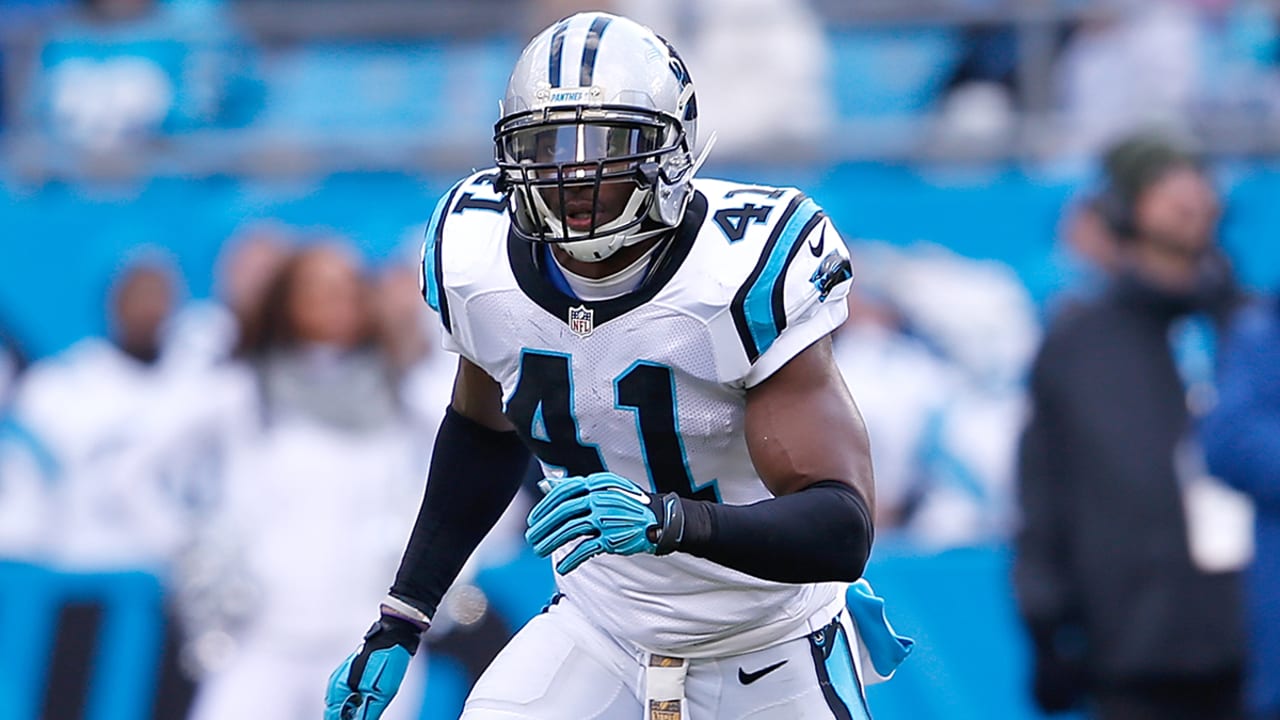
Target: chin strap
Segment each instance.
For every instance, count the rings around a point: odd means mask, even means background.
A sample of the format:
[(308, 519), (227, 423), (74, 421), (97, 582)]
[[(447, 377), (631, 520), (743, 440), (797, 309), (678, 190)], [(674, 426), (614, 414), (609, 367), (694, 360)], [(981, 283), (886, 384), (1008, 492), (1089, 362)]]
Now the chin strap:
[(695, 175), (707, 159), (718, 138), (717, 133), (713, 130), (710, 134), (701, 152), (688, 171), (691, 178)]

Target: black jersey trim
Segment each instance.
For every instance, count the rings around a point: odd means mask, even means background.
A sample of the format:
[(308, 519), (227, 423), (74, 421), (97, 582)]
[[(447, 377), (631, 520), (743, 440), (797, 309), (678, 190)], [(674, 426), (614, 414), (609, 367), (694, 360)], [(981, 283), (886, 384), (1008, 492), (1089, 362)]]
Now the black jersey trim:
[(785, 281), (791, 263), (800, 248), (806, 245), (805, 240), (812, 231), (826, 217), (824, 212), (818, 211), (805, 224), (789, 249), (781, 270), (775, 278), (771, 291), (771, 302), (773, 310), (775, 329), (775, 334), (780, 335), (787, 325), (784, 300), (785, 290)]
[(745, 305), (748, 294), (757, 283), (768, 265), (779, 239), (797, 211), (808, 198), (804, 193), (797, 193), (788, 204), (770, 234), (761, 252), (758, 262), (733, 298), (730, 308), (731, 314), (741, 343), (750, 362), (754, 363), (763, 351), (757, 344), (747, 318)]
[(433, 266), (432, 271), (438, 312), (444, 329), (448, 332), (452, 333), (452, 327), (443, 275), (442, 250), (445, 224), (450, 214), (456, 195), (465, 182), (459, 182), (453, 187), (441, 208), (441, 213), (430, 238)]
[[(821, 690), (827, 705), (836, 720), (855, 720), (850, 709), (836, 687), (830, 674), (829, 664), (832, 660), (832, 656), (839, 648), (837, 640), (844, 630), (837, 619), (823, 628), (809, 636), (811, 654)], [(837, 662), (842, 658), (836, 658)], [(856, 682), (856, 670), (854, 673)]]
[(507, 243), (508, 259), (518, 285), (524, 294), (549, 313), (568, 325), (570, 308), (584, 305), (593, 310), (593, 323), (598, 326), (622, 315), (651, 300), (672, 278), (688, 256), (706, 217), (708, 200), (700, 191), (696, 191), (688, 206), (683, 221), (675, 230), (669, 247), (646, 282), (634, 292), (613, 299), (595, 302), (585, 301), (566, 295), (554, 286), (535, 261), (536, 244), (520, 239), (513, 230), (508, 233)]

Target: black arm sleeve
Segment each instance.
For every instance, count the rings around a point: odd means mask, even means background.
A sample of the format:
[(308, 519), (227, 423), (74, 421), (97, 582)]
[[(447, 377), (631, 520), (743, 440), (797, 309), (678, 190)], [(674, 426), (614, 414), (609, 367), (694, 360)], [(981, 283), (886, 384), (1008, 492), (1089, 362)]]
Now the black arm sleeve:
[(446, 412), (435, 441), (424, 500), (390, 592), (433, 616), (441, 598), (458, 574), (467, 559), (506, 509), (517, 492), (530, 461), (530, 454), (514, 432), (494, 431), (455, 412), (451, 406)]
[(835, 581), (851, 582), (861, 577), (874, 539), (872, 521), (866, 504), (858, 492), (846, 483), (829, 480), (816, 483), (797, 492), (748, 505), (737, 506), (682, 499), (685, 518), (684, 533), (676, 549), (762, 579), (788, 583)]

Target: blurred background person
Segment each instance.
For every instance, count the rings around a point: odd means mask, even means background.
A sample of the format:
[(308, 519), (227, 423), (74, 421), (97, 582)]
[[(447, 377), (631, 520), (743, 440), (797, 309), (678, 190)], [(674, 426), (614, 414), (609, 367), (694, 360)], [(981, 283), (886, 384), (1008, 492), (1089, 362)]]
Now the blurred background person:
[[(613, 0), (611, 10), (651, 27), (680, 50), (688, 71), (697, 83), (699, 123), (716, 129), (716, 143), (724, 153), (749, 153), (768, 145), (801, 148), (823, 136), (833, 125), (834, 107), (827, 88), (831, 52), (820, 19), (809, 0), (704, 0), (692, 3), (675, 0)], [(771, 87), (770, 102), (760, 104), (757, 92), (760, 87)]]
[(0, 418), (6, 413), (13, 390), (16, 386), (19, 375), (28, 362), (17, 340), (11, 336), (2, 318), (0, 318)]
[(835, 358), (852, 390), (868, 397), (859, 406), (872, 429), (872, 452), (877, 468), (877, 510), (884, 512), (882, 530), (897, 528), (912, 543), (935, 550), (989, 543), (1009, 533), (1015, 429), (1023, 422), (1023, 376), (1040, 331), (1032, 303), (1016, 280), (995, 265), (966, 259), (924, 242), (901, 250), (874, 241), (860, 244), (858, 288), (850, 297), (850, 318), (836, 335)]
[(881, 271), (889, 273), (894, 302), (902, 308), (913, 330), (954, 372), (953, 384), (944, 406), (928, 427), (926, 437), (926, 482), (912, 524), (913, 536), (927, 547), (937, 548), (985, 544), (1008, 536), (1012, 513), (1017, 430), (1025, 418), (1024, 376), (1041, 333), (1035, 308), (1025, 288), (1004, 264), (963, 257), (934, 243), (917, 243), (896, 263), (886, 263)]
[[(575, 0), (364, 0), (298, 4), (291, 0), (0, 0), (0, 306), (30, 365), (17, 382), (46, 399), (37, 429), (12, 412), (0, 439), (0, 591), (0, 707), (15, 720), (56, 720), (100, 712), (140, 719), (183, 716), (180, 698), (167, 700), (168, 658), (152, 647), (173, 594), (197, 621), (183, 649), (187, 668), (203, 677), (226, 668), (245, 634), (259, 590), (237, 533), (217, 533), (214, 511), (251, 486), (264, 437), (258, 366), (234, 355), (245, 321), (260, 317), (267, 284), (311, 228), (331, 228), (375, 275), (368, 301), (402, 421), (415, 423), (410, 463), (424, 464), (454, 360), (426, 330), (404, 228), (419, 234), (437, 200), (464, 171), (491, 163), (494, 104), (527, 33), (591, 5)], [(1273, 289), (1280, 280), (1280, 245), (1267, 241), (1280, 225), (1280, 46), (1275, 3), (1264, 0), (1054, 0), (1034, 4), (970, 0), (871, 2), (751, 0), (641, 3), (618, 0), (605, 9), (636, 14), (677, 43), (699, 88), (700, 127), (722, 136), (700, 173), (808, 188), (839, 226), (870, 240), (853, 247), (860, 303), (836, 350), (849, 383), (864, 397), (886, 512), (867, 576), (889, 600), (892, 620), (921, 645), (894, 682), (869, 689), (883, 716), (931, 720), (1036, 720), (1042, 716), (1026, 689), (1034, 660), (1014, 603), (1011, 507), (1018, 437), (1026, 414), (1026, 370), (1044, 321), (1113, 292), (1133, 253), (1117, 242), (1093, 171), (1095, 154), (1145, 120), (1157, 119), (1194, 140), (1230, 209), (1220, 224), (1223, 247), (1244, 286)], [(475, 563), (431, 635), (426, 720), (455, 716), (487, 649), (542, 608), (550, 594), (550, 573), (515, 532)], [(120, 534), (144, 537), (152, 524), (174, 526), (179, 563), (165, 576), (56, 559), (82, 531), (52, 524), (64, 507), (64, 475), (147, 489), (159, 507), (140, 526), (119, 515)], [(154, 365), (85, 361), (86, 338), (109, 338), (103, 289), (159, 238), (176, 285)], [(1207, 323), (1174, 322), (1174, 357), (1200, 408), (1211, 401)], [(62, 437), (127, 437), (60, 467)], [(116, 371), (146, 366), (145, 397), (112, 389)], [(117, 433), (96, 407), (118, 401), (139, 407)], [(83, 393), (57, 392), (46, 378), (72, 376)], [(1185, 476), (1199, 476), (1194, 452), (1184, 452)]]
[(1191, 3), (1184, 0), (1151, 0), (1147, 2), (1120, 3), (1084, 25), (1069, 39), (1058, 65), (1060, 101), (1072, 134), (1071, 150), (1082, 154), (1097, 153), (1120, 135), (1136, 127), (1159, 124), (1170, 125), (1181, 131), (1189, 120), (1200, 79), (1197, 50), (1200, 29)]
[(871, 445), (876, 477), (877, 496), (875, 525), (881, 538), (907, 528), (928, 484), (926, 452), (930, 430), (934, 427), (954, 391), (955, 372), (922, 341), (912, 335), (901, 312), (866, 282), (861, 282), (849, 296), (850, 317), (834, 336), (833, 356), (851, 392), (859, 396), (859, 408), (870, 427), (875, 427)]
[(1112, 278), (1119, 273), (1119, 247), (1100, 200), (1099, 182), (1081, 189), (1069, 202), (1063, 212), (1057, 228), (1058, 242), (1055, 251), (1063, 268), (1060, 289), (1050, 301), (1049, 315), (1055, 314), (1060, 307), (1104, 291)]
[(11, 402), (26, 365), (26, 358), (16, 339), (10, 335), (4, 321), (0, 317), (0, 560), (31, 560), (37, 555), (43, 530), (40, 526), (46, 515), (47, 490), (52, 470), (46, 450), (38, 439), (11, 417)]
[(44, 40), (30, 102), (34, 113), (44, 118), (55, 139), (71, 143), (100, 156), (128, 162), (122, 152), (142, 144), (157, 142), (166, 133), (242, 125), (256, 111), (260, 98), (246, 61), (233, 41), (237, 34), (220, 2), (161, 3), (154, 0), (78, 0), (74, 14)]
[(1137, 127), (1160, 125), (1173, 132), (1189, 132), (1214, 114), (1249, 108), (1246, 114), (1276, 111), (1280, 96), (1273, 70), (1276, 59), (1277, 26), (1275, 17), (1261, 3), (1250, 0), (1129, 0), (1102, 4), (1069, 36), (1055, 70), (1058, 99), (1068, 140), (1056, 151), (1084, 155), (1097, 152)]
[[(191, 689), (177, 670), (177, 628), (170, 623), (160, 595), (198, 507), (204, 454), (186, 433), (192, 398), (181, 379), (164, 364), (164, 331), (182, 290), (169, 255), (148, 249), (129, 258), (107, 293), (109, 338), (85, 338), (60, 354), (34, 363), (18, 389), (13, 406), (13, 422), (19, 433), (0, 445), (0, 471), (8, 488), (27, 488), (23, 498), (5, 508), (16, 513), (8, 532), (28, 528), (19, 545), (20, 557), (70, 573), (95, 573), (118, 580), (117, 590), (144, 600), (154, 633), (136, 638), (138, 656), (157, 658), (147, 677), (155, 695), (149, 702), (163, 717), (179, 717)], [(44, 711), (48, 717), (62, 717), (84, 705), (88, 693), (75, 677), (102, 657), (111, 640), (107, 627), (112, 605), (111, 596), (83, 598), (73, 593), (53, 594), (50, 599), (59, 604), (57, 638)]]
[(57, 469), (48, 516), (43, 521), (46, 557), (65, 567), (87, 569), (145, 569), (162, 574), (175, 548), (181, 541), (185, 521), (181, 498), (173, 484), (176, 470), (165, 465), (168, 449), (155, 430), (175, 410), (171, 379), (162, 366), (163, 328), (175, 305), (178, 289), (171, 264), (161, 255), (141, 254), (121, 271), (112, 286), (106, 303), (110, 316), (110, 338), (86, 338), (60, 354), (34, 363), (15, 397), (13, 411), (16, 420), (44, 445)]
[(177, 314), (166, 335), (166, 347), (170, 363), (198, 371), (228, 360), (241, 342), (244, 329), (261, 311), (269, 285), (288, 256), (294, 240), (292, 230), (278, 221), (261, 221), (240, 229), (220, 247), (213, 271), (213, 298), (187, 303)]
[[(1134, 718), (1238, 718), (1243, 636), (1238, 607), (1238, 570), (1248, 558), (1205, 553), (1189, 486), (1201, 480), (1192, 468), (1197, 454), (1190, 420), (1204, 408), (1196, 402), (1206, 364), (1199, 364), (1200, 378), (1178, 365), (1182, 351), (1172, 343), (1196, 314), (1218, 324), (1229, 314), (1236, 297), (1230, 275), (1215, 246), (1220, 200), (1193, 157), (1162, 137), (1140, 134), (1114, 146), (1104, 160), (1109, 183), (1099, 201), (1117, 244), (1115, 273), (1106, 291), (1066, 309), (1054, 319), (1037, 356), (1030, 381), (1032, 415), (1022, 437), (1019, 470), (1021, 527), (1016, 537), (1015, 584), (1020, 610), (1034, 643), (1034, 695), (1047, 712), (1088, 705), (1091, 716), (1106, 720)], [(1231, 517), (1211, 519), (1209, 533), (1240, 533)]]
[[(347, 246), (333, 241), (310, 245), (291, 254), (273, 278), (257, 315), (249, 319), (236, 354), (253, 379), (257, 431), (227, 462), (223, 499), (210, 514), (189, 557), (184, 591), (193, 653), (204, 671), (191, 717), (195, 720), (220, 720), (254, 716), (303, 720), (323, 715), (322, 692), (333, 660), (366, 625), (362, 610), (385, 594), (384, 579), (395, 568), (400, 548), (414, 520), (423, 477), (415, 471), (417, 438), (402, 412), (389, 350), (379, 345), (369, 305), (370, 291), (359, 261)], [(411, 698), (398, 717), (413, 717), (417, 707)]]
[(437, 428), (452, 397), (452, 379), (457, 361), (457, 357), (441, 348), (437, 322), (424, 302), (420, 288), (421, 264), (420, 233), (415, 233), (412, 241), (377, 273), (371, 289), (371, 313), (379, 344), (385, 349), (390, 368), (397, 380), (400, 403), (419, 429), (415, 443), (422, 453), (421, 476), (425, 476)]
[(1274, 297), (1243, 310), (1233, 323), (1225, 345), (1219, 375), (1218, 402), (1200, 426), (1210, 471), (1251, 497), (1256, 507), (1255, 557), (1246, 574), (1246, 616), (1250, 650), (1245, 691), (1247, 709), (1254, 720), (1275, 720), (1280, 717), (1280, 584), (1280, 298)]
[(965, 258), (929, 242), (898, 249), (867, 240), (857, 246), (859, 275), (850, 303), (850, 318), (836, 336), (835, 358), (852, 391), (863, 390), (869, 399), (860, 405), (869, 423), (873, 457), (877, 459), (877, 505), (885, 507), (885, 529), (897, 527), (914, 544), (934, 550), (987, 544), (1006, 537), (1011, 520), (1016, 431), (1024, 419), (1023, 378), (1040, 331), (1034, 305), (1019, 281), (1000, 265)]

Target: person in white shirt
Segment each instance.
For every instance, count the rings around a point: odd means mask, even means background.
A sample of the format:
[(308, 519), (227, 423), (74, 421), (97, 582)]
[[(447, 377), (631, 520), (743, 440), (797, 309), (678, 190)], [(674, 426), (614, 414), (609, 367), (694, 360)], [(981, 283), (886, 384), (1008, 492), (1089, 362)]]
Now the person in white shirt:
[(162, 329), (173, 308), (177, 282), (167, 264), (145, 257), (121, 273), (110, 294), (110, 339), (92, 337), (81, 340), (62, 352), (32, 365), (14, 400), (13, 417), (43, 444), (57, 469), (51, 483), (41, 543), (50, 562), (73, 569), (147, 569), (162, 574), (173, 552), (182, 540), (185, 523), (182, 493), (186, 456), (174, 437), (186, 408), (162, 362)]
[[(233, 720), (246, 717), (310, 720), (323, 714), (323, 697), (315, 690), (329, 674), (331, 660), (366, 623), (364, 611), (381, 596), (412, 523), (416, 498), (423, 491), (415, 435), (403, 412), (388, 355), (375, 341), (366, 283), (357, 257), (345, 246), (327, 242), (294, 252), (269, 284), (262, 306), (246, 325), (235, 364), (252, 380), (254, 434), (237, 446), (225, 468), (223, 498), (199, 534), (184, 595), (192, 610), (192, 649), (206, 669), (191, 716), (193, 720)], [(397, 717), (413, 717), (417, 706), (410, 698)], [(420, 672), (409, 682), (411, 697), (423, 681)]]

